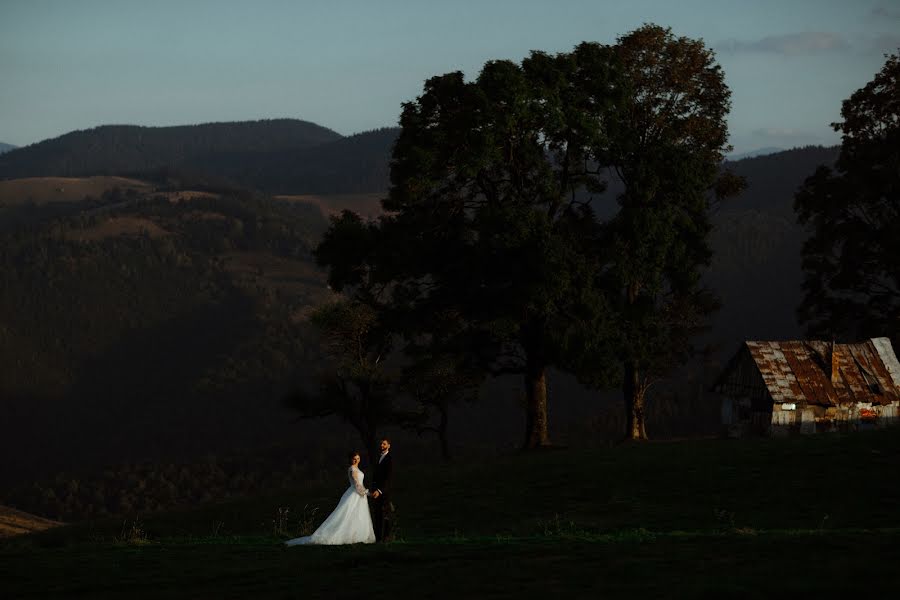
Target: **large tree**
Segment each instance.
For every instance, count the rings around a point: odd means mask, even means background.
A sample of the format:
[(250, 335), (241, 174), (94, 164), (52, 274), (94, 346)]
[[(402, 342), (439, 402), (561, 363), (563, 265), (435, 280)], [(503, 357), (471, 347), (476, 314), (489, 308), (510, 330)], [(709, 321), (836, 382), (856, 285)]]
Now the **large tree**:
[(393, 153), (390, 194), (383, 206), (394, 215), (382, 222), (385, 235), (401, 242), (405, 251), (394, 274), (395, 288), (427, 325), (428, 314), (454, 314), (462, 325), (452, 342), (494, 374), (515, 373), (524, 378), (526, 403), (525, 448), (549, 445), (547, 368), (563, 361), (561, 343), (577, 302), (585, 301), (592, 269), (581, 233), (594, 216), (577, 192), (602, 189), (603, 181), (591, 168), (591, 148), (603, 146), (604, 120), (619, 91), (609, 49), (596, 44), (582, 44), (574, 52), (552, 56), (535, 51), (520, 64), (507, 61), (488, 61), (475, 81), (466, 82), (460, 72), (429, 79), (421, 96), (404, 105), (401, 118), (402, 130)]
[(674, 36), (669, 28), (648, 24), (620, 38), (614, 49), (627, 81), (626, 94), (618, 105), (605, 152), (598, 152), (601, 161), (614, 169), (623, 186), (617, 213), (609, 225), (609, 235), (602, 238), (602, 253), (610, 258), (620, 321), (619, 354), (621, 358), (627, 422), (626, 437), (645, 440), (645, 396), (651, 382), (690, 354), (690, 337), (703, 326), (703, 317), (716, 307), (713, 295), (700, 284), (702, 269), (710, 263), (711, 251), (708, 244), (710, 199), (725, 197), (738, 191), (740, 182), (720, 169), (725, 152), (729, 151), (726, 118), (730, 105), (730, 92), (712, 51), (699, 40)]
[(811, 335), (854, 340), (859, 337), (890, 336), (895, 344), (900, 342), (900, 58), (895, 54), (888, 57), (883, 67), (868, 84), (844, 101), (841, 113), (843, 121), (831, 124), (842, 136), (840, 155), (833, 170), (823, 166), (807, 180), (795, 196), (795, 208), (800, 223), (810, 227), (811, 235), (803, 247), (804, 297), (797, 313)]
[[(330, 270), (335, 289), (354, 285), (364, 277), (390, 295), (389, 302), (379, 302), (385, 321), (400, 329), (413, 346), (427, 339), (431, 347), (411, 354), (460, 357), (460, 370), (521, 374), (525, 382), (526, 414), (525, 448), (549, 445), (547, 367), (563, 362), (563, 344), (578, 304), (590, 303), (593, 264), (582, 234), (595, 219), (579, 191), (602, 189), (603, 181), (592, 169), (591, 149), (603, 145), (604, 119), (620, 90), (608, 47), (584, 43), (573, 52), (552, 56), (536, 51), (519, 64), (508, 61), (488, 61), (475, 81), (466, 82), (460, 72), (429, 78), (420, 97), (403, 105), (400, 135), (393, 152), (390, 195), (383, 203), (389, 214), (376, 225), (337, 223), (327, 238), (335, 251), (318, 253)], [(366, 251), (353, 253), (366, 240)]]

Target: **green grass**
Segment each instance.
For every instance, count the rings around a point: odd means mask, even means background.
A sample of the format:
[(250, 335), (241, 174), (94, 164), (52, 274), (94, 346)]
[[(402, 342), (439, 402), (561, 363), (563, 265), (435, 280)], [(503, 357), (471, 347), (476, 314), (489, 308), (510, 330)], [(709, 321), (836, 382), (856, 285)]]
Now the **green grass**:
[[(338, 468), (334, 483), (283, 491), (191, 510), (78, 524), (6, 541), (0, 547), (0, 595), (4, 597), (176, 598), (339, 597), (395, 598), (418, 597), (732, 597), (763, 598), (786, 593), (863, 596), (900, 588), (900, 573), (892, 566), (900, 556), (900, 430), (860, 434), (746, 441), (704, 440), (622, 446), (606, 450), (558, 450), (510, 456), (498, 460), (402, 469), (402, 449), (397, 448), (398, 541), (382, 546), (284, 548), (280, 541), (323, 519), (343, 492), (342, 468)], [(274, 520), (282, 507), (290, 507), (290, 517), (277, 536)]]

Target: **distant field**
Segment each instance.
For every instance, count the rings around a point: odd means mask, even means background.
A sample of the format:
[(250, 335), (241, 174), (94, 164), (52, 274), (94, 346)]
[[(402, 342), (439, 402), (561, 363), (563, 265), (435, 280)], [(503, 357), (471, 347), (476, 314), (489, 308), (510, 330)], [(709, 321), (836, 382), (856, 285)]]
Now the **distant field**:
[(293, 202), (302, 202), (317, 206), (325, 217), (339, 214), (342, 210), (350, 210), (359, 214), (365, 218), (373, 219), (384, 214), (380, 201), (384, 197), (384, 193), (366, 193), (361, 194), (319, 195), (285, 195), (275, 196), (276, 199)]
[(0, 506), (0, 538), (2, 538), (34, 532), (43, 530), (60, 525), (60, 523), (3, 506)]
[(152, 238), (162, 237), (171, 234), (148, 218), (138, 217), (122, 216), (120, 217), (111, 217), (90, 228), (78, 230), (72, 230), (68, 235), (70, 239), (81, 241), (94, 241), (122, 235), (133, 236), (145, 234)]
[(693, 440), (627, 445), (606, 449), (563, 449), (403, 469), (403, 448), (395, 448), (398, 540), (382, 546), (284, 548), (282, 540), (312, 530), (333, 507), (344, 488), (343, 465), (335, 465), (333, 481), (306, 485), (195, 509), (75, 524), (0, 542), (0, 582), (9, 598), (40, 598), (49, 596), (207, 598), (363, 597), (370, 598), (444, 597), (467, 598), (672, 598), (873, 597), (891, 597), (900, 587), (900, 571), (890, 566), (900, 559), (900, 429), (848, 435), (838, 434), (776, 440)]
[(86, 196), (100, 197), (103, 193), (116, 187), (126, 190), (130, 188), (140, 191), (152, 190), (152, 185), (142, 181), (120, 177), (106, 176), (96, 176), (83, 178), (48, 177), (16, 179), (0, 181), (0, 206), (11, 206), (32, 201), (37, 204), (45, 204), (51, 202), (66, 202), (82, 200)]
[(154, 195), (160, 195), (165, 197), (172, 203), (184, 202), (196, 199), (218, 198), (221, 195), (213, 193), (201, 191), (180, 190), (176, 191), (162, 192)]

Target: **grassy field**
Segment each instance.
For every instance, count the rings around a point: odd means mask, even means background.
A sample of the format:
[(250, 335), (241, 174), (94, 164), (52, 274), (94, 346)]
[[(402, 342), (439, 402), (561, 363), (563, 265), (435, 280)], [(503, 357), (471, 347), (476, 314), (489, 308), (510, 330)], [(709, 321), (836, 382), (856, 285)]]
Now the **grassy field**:
[(307, 203), (318, 207), (325, 217), (339, 215), (344, 209), (353, 211), (368, 219), (375, 219), (384, 214), (380, 202), (386, 194), (380, 193), (361, 193), (357, 194), (303, 195), (286, 195), (274, 196), (281, 201)]
[(51, 202), (65, 202), (80, 201), (86, 196), (100, 197), (103, 193), (117, 187), (123, 190), (131, 188), (140, 191), (147, 191), (152, 188), (148, 183), (133, 179), (111, 176), (94, 176), (80, 178), (58, 177), (43, 177), (16, 179), (0, 181), (0, 207), (20, 204), (30, 200), (38, 204), (45, 204)]
[[(426, 597), (709, 597), (766, 598), (785, 594), (883, 596), (900, 587), (900, 575), (893, 565), (900, 556), (900, 483), (900, 430), (752, 441), (704, 440), (629, 445), (597, 450), (564, 449), (510, 456), (490, 462), (464, 461), (448, 466), (402, 469), (402, 448), (395, 448), (397, 467), (398, 540), (381, 546), (284, 548), (280, 541), (313, 528), (332, 509), (344, 487), (342, 466), (338, 465), (333, 483), (281, 491), (193, 510), (76, 524), (0, 542), (0, 596), (7, 598), (79, 597), (102, 598), (139, 597), (170, 598), (346, 597), (389, 598)], [(287, 519), (277, 517), (287, 507)]]

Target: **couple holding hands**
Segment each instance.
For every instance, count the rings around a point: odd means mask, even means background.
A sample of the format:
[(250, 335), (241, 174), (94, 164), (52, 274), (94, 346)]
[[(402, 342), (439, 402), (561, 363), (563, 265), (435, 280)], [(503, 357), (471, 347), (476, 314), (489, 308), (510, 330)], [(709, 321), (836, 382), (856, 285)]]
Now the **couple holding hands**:
[(359, 468), (360, 456), (359, 452), (351, 452), (349, 456), (348, 478), (350, 485), (341, 498), (337, 506), (312, 535), (291, 539), (284, 543), (289, 546), (300, 545), (336, 545), (390, 541), (393, 511), (390, 495), (390, 490), (393, 470), (390, 439), (383, 438), (380, 443), (380, 454), (370, 488), (363, 486), (364, 474)]

